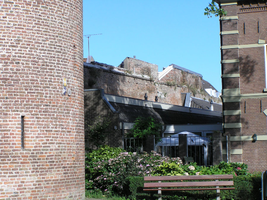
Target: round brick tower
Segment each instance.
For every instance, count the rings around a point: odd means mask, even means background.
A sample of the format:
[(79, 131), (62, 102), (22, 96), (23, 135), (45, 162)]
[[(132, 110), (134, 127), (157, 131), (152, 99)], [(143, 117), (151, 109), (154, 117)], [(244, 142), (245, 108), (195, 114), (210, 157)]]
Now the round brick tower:
[(14, 200), (21, 199), (83, 199), (85, 190), (84, 185), (84, 130), (83, 79), (82, 42), (83, 38), (82, 19), (82, 12), (83, 0), (0, 0), (0, 199), (10, 199)]

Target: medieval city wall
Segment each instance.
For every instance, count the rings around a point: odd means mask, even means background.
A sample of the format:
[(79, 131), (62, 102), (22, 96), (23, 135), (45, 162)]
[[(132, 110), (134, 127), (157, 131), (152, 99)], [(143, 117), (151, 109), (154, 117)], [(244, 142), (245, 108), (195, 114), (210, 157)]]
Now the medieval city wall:
[(104, 89), (105, 94), (110, 94), (129, 97), (140, 99), (144, 100), (145, 92), (148, 96), (147, 100), (151, 101), (155, 101), (155, 96), (158, 96), (159, 101), (165, 103), (171, 103), (177, 105), (182, 105), (181, 98), (181, 88), (176, 86), (170, 87), (163, 84), (161, 85), (153, 81), (149, 78), (145, 78), (134, 76), (130, 74), (123, 74), (110, 71), (101, 70), (101, 69), (92, 68), (84, 67), (85, 73), (84, 83), (85, 89)]
[[(150, 72), (146, 74), (142, 73), (140, 74), (136, 73), (142, 71), (142, 61), (136, 59), (136, 65), (134, 64), (135, 59), (130, 59), (128, 58), (118, 67), (107, 66), (95, 67), (99, 65), (96, 63), (88, 65), (84, 64), (84, 83), (85, 89), (104, 89), (105, 94), (109, 94), (123, 96), (145, 100), (145, 94), (147, 94), (147, 100), (154, 101), (157, 95), (159, 102), (177, 105), (183, 105), (181, 94), (190, 92), (192, 96), (208, 100), (212, 99), (216, 102), (220, 102), (220, 99), (210, 97), (204, 90), (202, 87), (202, 77), (177, 69), (174, 69), (160, 80), (153, 75), (158, 70), (157, 66), (144, 62), (144, 68)], [(133, 71), (133, 68), (125, 67), (128, 66), (131, 60), (131, 66), (138, 66), (140, 69)]]

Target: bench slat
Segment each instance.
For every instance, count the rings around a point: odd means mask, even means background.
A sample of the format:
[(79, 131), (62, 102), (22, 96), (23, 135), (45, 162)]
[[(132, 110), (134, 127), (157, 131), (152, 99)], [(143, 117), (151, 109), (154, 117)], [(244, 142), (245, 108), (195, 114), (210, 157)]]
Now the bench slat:
[(157, 183), (159, 182), (148, 183), (144, 183), (144, 188), (153, 187), (204, 187), (221, 186), (232, 186), (234, 185), (233, 181), (204, 181), (202, 182), (165, 182)]
[[(218, 190), (218, 188), (182, 188), (178, 189), (143, 189), (143, 191), (156, 191), (160, 190), (165, 191), (179, 191), (194, 190)], [(219, 188), (219, 190), (233, 190), (236, 188), (232, 187), (230, 188), (228, 187), (221, 187), (223, 188)]]
[(202, 175), (198, 176), (194, 175), (192, 176), (146, 176), (144, 177), (144, 181), (162, 181), (179, 180), (214, 180), (233, 179), (233, 175)]

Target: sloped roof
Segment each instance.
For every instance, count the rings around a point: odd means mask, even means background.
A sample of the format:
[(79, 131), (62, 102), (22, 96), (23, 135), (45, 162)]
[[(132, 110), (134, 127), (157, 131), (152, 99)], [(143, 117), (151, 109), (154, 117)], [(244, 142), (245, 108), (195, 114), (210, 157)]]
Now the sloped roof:
[(199, 109), (195, 108), (191, 108), (156, 102), (147, 101), (125, 97), (118, 96), (112, 95), (105, 95), (105, 96), (112, 106), (117, 110), (119, 115), (119, 119), (124, 122), (133, 123), (136, 118), (140, 116), (146, 116), (144, 117), (152, 116), (160, 122), (166, 124), (178, 124), (182, 125), (191, 124), (215, 124), (222, 123), (222, 117), (221, 112)]
[[(193, 108), (197, 108), (210, 110), (211, 107), (211, 103), (208, 101), (201, 99), (193, 97), (191, 97), (191, 107)], [(218, 112), (222, 112), (222, 104), (214, 103), (213, 101), (213, 110)]]
[(218, 92), (208, 81), (204, 80), (202, 80), (202, 85), (204, 89), (209, 89), (210, 88)]
[(174, 68), (187, 72), (198, 76), (201, 77), (203, 77), (201, 74), (190, 70), (179, 66), (175, 64), (171, 64)]

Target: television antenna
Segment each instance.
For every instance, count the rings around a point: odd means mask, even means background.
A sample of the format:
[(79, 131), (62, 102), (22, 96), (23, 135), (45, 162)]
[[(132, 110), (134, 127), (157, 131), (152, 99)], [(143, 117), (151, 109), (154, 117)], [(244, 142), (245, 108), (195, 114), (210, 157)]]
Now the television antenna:
[(90, 63), (91, 61), (90, 52), (89, 43), (89, 39), (91, 36), (98, 35), (102, 35), (102, 33), (97, 33), (99, 34), (91, 34), (85, 35), (83, 36), (88, 38), (88, 54), (87, 61), (85, 62)]

